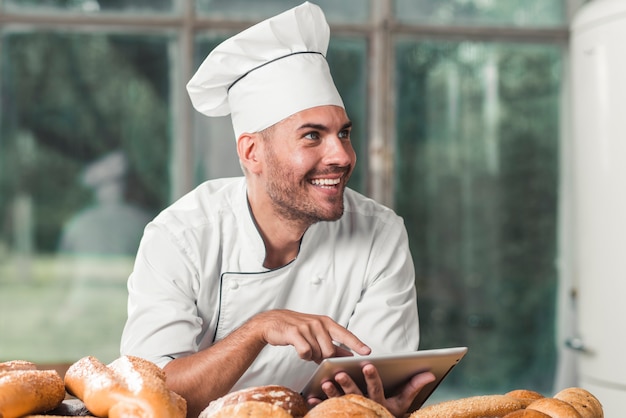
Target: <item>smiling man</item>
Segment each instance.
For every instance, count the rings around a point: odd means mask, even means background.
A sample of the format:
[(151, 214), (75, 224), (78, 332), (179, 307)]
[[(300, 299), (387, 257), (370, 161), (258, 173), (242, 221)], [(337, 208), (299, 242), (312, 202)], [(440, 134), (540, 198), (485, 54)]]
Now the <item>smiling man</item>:
[[(320, 8), (308, 2), (258, 24), (220, 44), (205, 60), (187, 86), (194, 107), (207, 116), (231, 115), (243, 177), (207, 181), (162, 212), (146, 228), (129, 281), (128, 320), (122, 337), (121, 352), (146, 358), (164, 368), (169, 386), (187, 399), (189, 416), (197, 416), (211, 401), (231, 391), (253, 386), (277, 384), (299, 391), (322, 359), (335, 356), (379, 354), (417, 350), (419, 337), (414, 271), (403, 221), (394, 212), (346, 187), (357, 159), (350, 140), (351, 123), (331, 77), (325, 55), (329, 39), (329, 27)], [(369, 396), (401, 417), (419, 390), (434, 377), (429, 373), (417, 374), (397, 396), (385, 399), (377, 370), (371, 365), (363, 367)], [(324, 383), (322, 389), (330, 397), (360, 391), (346, 373), (339, 373), (333, 382)]]

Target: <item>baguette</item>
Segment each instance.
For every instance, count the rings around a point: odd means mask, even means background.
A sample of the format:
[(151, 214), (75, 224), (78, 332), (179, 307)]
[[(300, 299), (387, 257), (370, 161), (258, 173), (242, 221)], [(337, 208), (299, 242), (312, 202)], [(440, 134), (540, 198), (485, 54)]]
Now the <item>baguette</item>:
[(504, 418), (550, 418), (550, 416), (545, 414), (542, 412), (534, 410), (525, 409), (521, 409), (516, 411), (515, 411), (508, 414), (503, 417)]
[(501, 417), (509, 413), (523, 408), (523, 403), (511, 396), (497, 395), (485, 395), (475, 396), (454, 400), (444, 401), (439, 403), (426, 406), (412, 413), (409, 418), (436, 418), (440, 417), (453, 418), (482, 418)]

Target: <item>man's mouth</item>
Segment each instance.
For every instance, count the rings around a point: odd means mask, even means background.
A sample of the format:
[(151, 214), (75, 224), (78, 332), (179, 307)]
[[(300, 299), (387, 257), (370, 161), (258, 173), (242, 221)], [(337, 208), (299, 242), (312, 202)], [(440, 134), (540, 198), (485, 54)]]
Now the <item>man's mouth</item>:
[(311, 182), (313, 185), (323, 187), (332, 188), (337, 185), (341, 182), (341, 178), (332, 178), (334, 179), (326, 178), (322, 178), (318, 179), (312, 179)]

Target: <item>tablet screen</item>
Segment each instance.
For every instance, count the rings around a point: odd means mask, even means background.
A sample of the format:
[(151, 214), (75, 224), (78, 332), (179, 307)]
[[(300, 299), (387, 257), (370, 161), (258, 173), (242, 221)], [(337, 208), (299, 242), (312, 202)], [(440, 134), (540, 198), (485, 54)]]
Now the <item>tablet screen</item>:
[(321, 389), (321, 384), (326, 381), (332, 380), (337, 373), (341, 371), (348, 373), (364, 394), (366, 392), (366, 386), (361, 369), (366, 363), (375, 365), (384, 385), (386, 397), (392, 396), (416, 374), (427, 371), (432, 372), (435, 376), (435, 380), (423, 388), (413, 402), (408, 412), (419, 409), (449, 373), (459, 362), (468, 351), (467, 347), (454, 347), (419, 351), (407, 353), (363, 356), (329, 358), (322, 361), (306, 385), (302, 388), (301, 393), (306, 398), (316, 397), (322, 399), (327, 398)]

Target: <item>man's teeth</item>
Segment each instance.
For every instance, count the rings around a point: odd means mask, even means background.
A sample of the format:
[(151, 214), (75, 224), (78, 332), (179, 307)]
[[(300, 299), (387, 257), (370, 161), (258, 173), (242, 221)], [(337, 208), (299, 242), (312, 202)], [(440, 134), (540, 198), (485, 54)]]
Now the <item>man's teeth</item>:
[(316, 179), (312, 180), (312, 184), (314, 185), (325, 186), (331, 186), (339, 184), (341, 180), (342, 179), (339, 178), (335, 179)]

